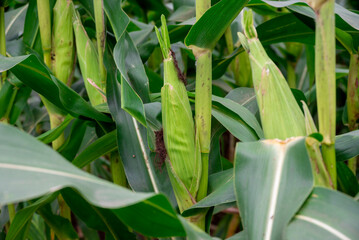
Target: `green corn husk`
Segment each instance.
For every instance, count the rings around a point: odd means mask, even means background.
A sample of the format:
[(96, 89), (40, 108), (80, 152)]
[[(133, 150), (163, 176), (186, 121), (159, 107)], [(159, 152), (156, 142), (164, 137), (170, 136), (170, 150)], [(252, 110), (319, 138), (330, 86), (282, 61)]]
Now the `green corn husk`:
[(57, 0), (53, 12), (53, 60), (52, 69), (55, 76), (61, 81), (66, 84), (70, 85), (70, 78), (73, 68), (74, 60), (73, 29), (72, 20), (73, 6), (69, 0)]
[(179, 79), (177, 70), (175, 66), (174, 60), (170, 51), (170, 41), (168, 35), (167, 28), (164, 16), (162, 16), (162, 38), (157, 28), (156, 29), (157, 36), (159, 40), (164, 58), (164, 85), (161, 92), (162, 104), (162, 117), (164, 136), (164, 140), (168, 155), (166, 165), (178, 204), (180, 211), (182, 212), (194, 204), (196, 200), (196, 196), (198, 191), (201, 174), (201, 159), (200, 152), (196, 150), (196, 144), (200, 144), (198, 138), (195, 144), (195, 133), (192, 113), (188, 98), (186, 89), (182, 81)]
[(81, 72), (84, 80), (86, 89), (91, 103), (94, 106), (101, 104), (106, 102), (105, 91), (105, 79), (103, 79), (101, 75), (101, 71), (99, 67), (98, 56), (96, 49), (91, 40), (88, 36), (82, 24), (80, 19), (74, 9), (73, 12), (73, 26), (75, 35), (78, 60), (80, 65)]
[(238, 33), (241, 43), (249, 54), (252, 71), (252, 77), (255, 90), (265, 137), (269, 139), (276, 138), (283, 140), (290, 137), (301, 136), (305, 136), (306, 132), (304, 116), (293, 95), (284, 77), (278, 68), (268, 56), (257, 36), (257, 32), (253, 24), (253, 15), (251, 10), (244, 12), (242, 22), (245, 35)]

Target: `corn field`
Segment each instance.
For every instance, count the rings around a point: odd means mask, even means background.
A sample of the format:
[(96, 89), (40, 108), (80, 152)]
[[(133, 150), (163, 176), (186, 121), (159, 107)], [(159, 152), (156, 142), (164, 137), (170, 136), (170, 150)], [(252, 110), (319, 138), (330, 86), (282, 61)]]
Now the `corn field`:
[(0, 0), (0, 240), (87, 239), (91, 240), (212, 239), (245, 240), (359, 240), (359, 186), (358, 181), (359, 129), (359, 1), (353, 0), (40, 0)]

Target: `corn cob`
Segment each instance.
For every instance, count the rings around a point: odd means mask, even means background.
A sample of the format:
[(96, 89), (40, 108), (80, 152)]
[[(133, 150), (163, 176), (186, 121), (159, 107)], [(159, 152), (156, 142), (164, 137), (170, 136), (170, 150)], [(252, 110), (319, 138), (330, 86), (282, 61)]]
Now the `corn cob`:
[(54, 8), (53, 15), (53, 52), (53, 56), (52, 69), (54, 74), (59, 80), (68, 85), (71, 83), (70, 78), (72, 72), (74, 61), (73, 31), (72, 20), (72, 16), (73, 10), (70, 8), (73, 7), (70, 0), (57, 0)]
[(101, 75), (101, 71), (99, 66), (98, 55), (96, 49), (91, 40), (88, 36), (83, 26), (79, 17), (73, 7), (73, 25), (75, 34), (77, 54), (80, 67), (81, 71), (84, 81), (85, 85), (90, 101), (93, 106), (101, 104), (106, 102), (105, 91), (105, 79), (103, 79)]
[(166, 165), (179, 207), (181, 212), (193, 205), (196, 201), (196, 197), (198, 190), (201, 174), (201, 159), (200, 152), (196, 150), (196, 145), (200, 141), (195, 142), (195, 134), (192, 113), (185, 86), (179, 77), (178, 69), (176, 67), (173, 53), (171, 50), (169, 37), (165, 19), (162, 15), (162, 28), (161, 26), (162, 37), (157, 28), (156, 29), (157, 36), (160, 44), (164, 59), (164, 85), (161, 91), (162, 109), (163, 136), (168, 155)]
[(260, 112), (261, 120), (264, 132), (265, 138), (277, 138), (283, 140), (290, 137), (306, 135), (304, 116), (293, 95), (284, 77), (278, 68), (268, 56), (257, 36), (257, 32), (253, 25), (253, 15), (251, 10), (244, 12), (242, 22), (245, 35), (238, 33), (242, 45), (249, 54), (252, 71), (252, 75), (253, 83)]

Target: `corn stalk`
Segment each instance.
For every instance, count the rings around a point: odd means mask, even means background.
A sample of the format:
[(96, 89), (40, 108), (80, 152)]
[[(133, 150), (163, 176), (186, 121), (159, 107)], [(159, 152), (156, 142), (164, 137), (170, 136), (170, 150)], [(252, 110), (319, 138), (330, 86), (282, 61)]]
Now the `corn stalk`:
[(333, 183), (333, 186), (336, 190), (337, 182), (335, 147), (336, 115), (336, 93), (335, 70), (335, 29), (334, 0), (308, 0), (308, 2), (315, 12), (316, 16), (316, 24), (315, 63), (315, 68), (317, 103), (319, 123), (319, 130), (323, 137), (322, 151), (324, 160)]
[[(199, 143), (197, 146), (197, 151), (201, 153), (201, 162), (202, 168), (198, 192), (197, 200), (200, 200), (207, 196), (208, 180), (209, 158), (211, 131), (211, 116), (212, 100), (211, 102), (212, 94), (212, 49), (193, 48), (193, 52), (196, 58), (196, 86), (195, 91), (196, 95), (195, 102), (195, 110), (196, 138)], [(196, 0), (196, 16), (197, 22), (201, 17), (211, 6), (211, 0)], [(205, 212), (196, 220), (199, 226), (204, 230), (205, 217), (206, 213)]]

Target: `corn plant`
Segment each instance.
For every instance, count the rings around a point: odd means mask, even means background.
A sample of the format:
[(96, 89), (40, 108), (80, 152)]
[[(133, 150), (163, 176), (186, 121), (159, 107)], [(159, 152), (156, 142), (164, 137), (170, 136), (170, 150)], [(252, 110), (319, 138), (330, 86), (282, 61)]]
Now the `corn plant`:
[(359, 152), (359, 94), (358, 90), (359, 66), (359, 18), (357, 1), (347, 0), (336, 3), (332, 0), (282, 1), (250, 0), (164, 0), (124, 1), (106, 0), (16, 0), (0, 2), (0, 239), (237, 239), (260, 240), (299, 239), (359, 239), (359, 190), (357, 164)]

